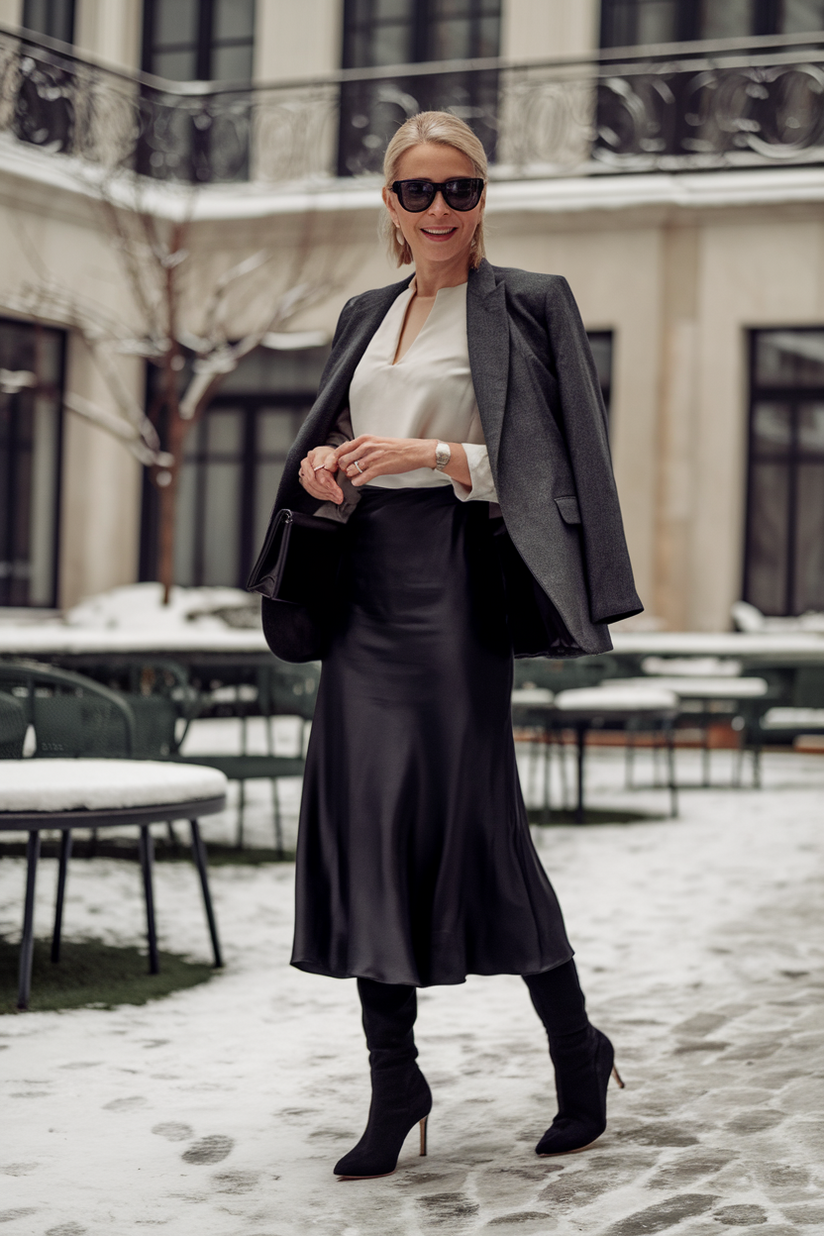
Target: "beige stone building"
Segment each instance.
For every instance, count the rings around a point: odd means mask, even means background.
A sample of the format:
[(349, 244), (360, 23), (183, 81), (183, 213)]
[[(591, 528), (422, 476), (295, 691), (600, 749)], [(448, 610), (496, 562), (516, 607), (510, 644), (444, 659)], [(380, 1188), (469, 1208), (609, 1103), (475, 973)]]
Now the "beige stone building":
[(732, 603), (743, 596), (773, 615), (824, 608), (824, 2), (800, 0), (453, 0), (0, 0), (0, 606), (64, 606), (117, 584), (156, 577), (158, 495), (138, 422), (158, 391), (159, 372), (139, 346), (146, 319), (99, 194), (125, 214), (136, 201), (166, 229), (186, 219), (180, 300), (181, 363), (196, 361), (201, 318), (225, 271), (261, 252), (267, 262), (227, 288), (223, 328), (230, 343), (262, 332), (263, 342), (226, 376), (187, 441), (177, 506), (176, 571), (179, 582), (241, 584), (266, 521), (285, 451), (311, 400), (338, 311), (352, 294), (397, 278), (377, 244), (380, 150), (400, 119), (423, 107), (452, 107), (474, 125), (491, 153), (488, 250), (493, 263), (564, 274), (576, 294), (601, 370), (627, 533), (648, 623), (670, 629), (725, 630)]

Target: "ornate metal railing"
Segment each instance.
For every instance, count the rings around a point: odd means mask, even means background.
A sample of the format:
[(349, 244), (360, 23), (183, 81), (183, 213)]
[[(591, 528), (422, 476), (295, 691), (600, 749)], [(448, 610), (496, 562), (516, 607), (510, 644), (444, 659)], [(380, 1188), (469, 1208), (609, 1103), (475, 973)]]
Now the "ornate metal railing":
[(598, 60), (517, 65), (495, 60), (342, 72), (317, 81), (263, 85), (176, 84), (145, 75), (121, 73), (78, 58), (65, 45), (0, 29), (0, 132), (53, 155), (72, 156), (109, 174), (127, 170), (164, 180), (194, 184), (252, 180), (277, 186), (377, 173), (386, 140), (404, 118), (426, 108), (449, 108), (468, 120), (485, 143), (497, 179), (824, 162), (824, 36), (778, 37), (647, 49), (644, 56), (604, 51)]

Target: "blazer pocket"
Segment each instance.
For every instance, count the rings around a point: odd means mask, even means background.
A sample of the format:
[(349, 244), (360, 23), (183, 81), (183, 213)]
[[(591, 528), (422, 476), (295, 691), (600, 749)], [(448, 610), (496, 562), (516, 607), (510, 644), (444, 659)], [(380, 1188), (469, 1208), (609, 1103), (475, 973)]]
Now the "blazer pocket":
[(581, 524), (581, 516), (577, 497), (573, 496), (561, 496), (554, 499), (564, 521), (568, 524)]

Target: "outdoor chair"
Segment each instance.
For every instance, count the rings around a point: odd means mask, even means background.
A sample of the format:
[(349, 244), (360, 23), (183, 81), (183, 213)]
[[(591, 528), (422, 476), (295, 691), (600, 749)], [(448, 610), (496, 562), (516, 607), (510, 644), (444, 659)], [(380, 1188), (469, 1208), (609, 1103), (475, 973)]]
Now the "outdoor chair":
[(135, 717), (135, 742), (134, 757), (142, 759), (161, 759), (176, 755), (192, 721), (200, 709), (200, 694), (190, 685), (187, 672), (173, 660), (153, 658), (137, 661), (132, 658), (125, 664), (103, 661), (98, 663), (92, 676), (99, 680), (104, 679), (107, 686), (125, 696)]
[(25, 712), (18, 700), (5, 692), (0, 691), (0, 759), (16, 759), (22, 757), (27, 726)]
[(35, 731), (35, 758), (133, 758), (136, 747), (136, 727), (134, 715), (126, 700), (118, 693), (80, 674), (27, 660), (0, 661), (0, 690), (12, 696), (22, 709), (27, 727), (31, 725)]
[[(285, 777), (302, 777), (305, 765), (303, 741), (293, 757), (275, 754), (272, 721), (279, 716), (295, 716), (306, 722), (312, 719), (320, 674), (320, 667), (310, 663), (299, 667), (274, 660), (272, 664), (257, 668), (254, 682), (222, 689), (223, 695), (232, 694), (232, 700), (222, 698), (222, 702), (229, 705), (240, 724), (241, 754), (212, 753), (177, 754), (172, 757), (178, 762), (205, 765), (220, 770), (228, 779), (239, 783), (239, 795), (236, 846), (242, 848), (244, 837), (245, 781), (255, 779), (271, 780), (272, 792), (275, 848), (279, 856), (284, 853), (282, 824), (278, 794), (278, 779)], [(267, 749), (265, 753), (250, 753), (248, 749), (249, 717), (264, 717)], [(208, 695), (204, 694), (203, 703), (208, 705)]]

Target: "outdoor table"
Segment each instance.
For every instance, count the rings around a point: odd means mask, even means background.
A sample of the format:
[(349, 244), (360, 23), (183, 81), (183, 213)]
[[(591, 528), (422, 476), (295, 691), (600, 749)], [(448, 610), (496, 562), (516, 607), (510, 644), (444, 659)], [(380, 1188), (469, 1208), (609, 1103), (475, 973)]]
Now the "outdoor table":
[[(765, 679), (758, 677), (743, 677), (720, 675), (710, 677), (689, 675), (679, 676), (657, 675), (653, 677), (621, 680), (622, 685), (662, 687), (676, 693), (684, 712), (697, 711), (709, 716), (715, 711), (737, 712), (737, 705), (765, 697), (769, 691), (769, 685)], [(710, 784), (710, 752), (708, 727), (704, 724), (704, 740), (702, 750), (702, 773), (701, 788), (708, 788)], [(733, 705), (724, 711), (720, 706), (726, 701)], [(740, 784), (740, 759), (735, 784)], [(759, 779), (757, 761), (754, 774), (757, 785)], [(689, 707), (698, 704), (698, 709)]]
[(678, 713), (678, 699), (674, 692), (645, 680), (642, 684), (626, 686), (624, 680), (617, 680), (592, 688), (571, 689), (557, 694), (554, 701), (557, 717), (556, 724), (574, 729), (577, 737), (578, 777), (577, 823), (584, 823), (584, 768), (587, 732), (591, 729), (626, 729), (640, 722), (649, 730), (663, 733), (667, 747), (671, 817), (677, 816), (677, 788), (675, 780), (673, 730)]
[(28, 1008), (33, 956), (35, 882), (42, 830), (62, 831), (51, 961), (58, 962), (67, 867), (71, 851), (73, 830), (131, 825), (139, 827), (139, 845), (146, 910), (150, 974), (159, 972), (152, 875), (153, 850), (150, 823), (186, 819), (190, 822), (193, 857), (198, 870), (216, 968), (223, 965), (209, 887), (205, 851), (198, 818), (224, 810), (227, 778), (214, 769), (161, 762), (108, 759), (21, 759), (0, 762), (0, 831), (28, 831), (27, 864), (24, 918), (20, 953), (18, 1009)]

